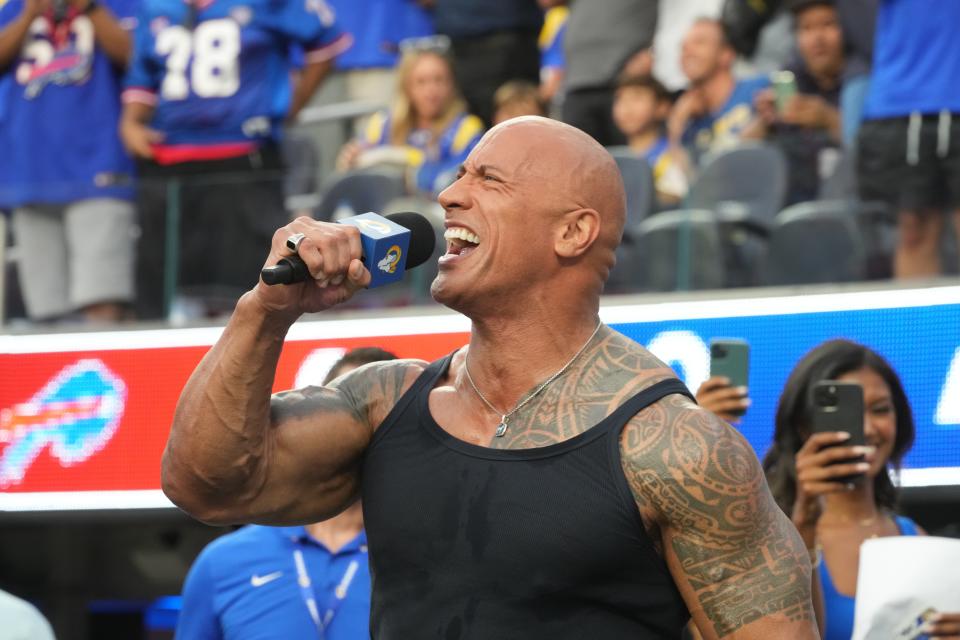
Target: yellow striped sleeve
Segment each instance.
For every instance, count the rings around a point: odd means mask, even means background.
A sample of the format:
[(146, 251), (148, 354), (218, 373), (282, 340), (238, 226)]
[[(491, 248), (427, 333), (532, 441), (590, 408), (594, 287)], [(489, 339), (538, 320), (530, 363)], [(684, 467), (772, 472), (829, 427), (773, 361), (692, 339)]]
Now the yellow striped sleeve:
[(474, 138), (482, 133), (484, 129), (483, 121), (475, 115), (468, 115), (461, 121), (454, 137), (451, 149), (453, 154), (460, 154)]
[(366, 126), (364, 134), (364, 141), (369, 144), (378, 146), (383, 138), (385, 124), (387, 120), (387, 116), (386, 112), (380, 111), (372, 115), (369, 119)]
[(538, 46), (541, 50), (546, 49), (555, 39), (558, 33), (569, 17), (569, 8), (565, 6), (560, 6), (549, 9), (546, 13), (543, 26), (539, 35)]

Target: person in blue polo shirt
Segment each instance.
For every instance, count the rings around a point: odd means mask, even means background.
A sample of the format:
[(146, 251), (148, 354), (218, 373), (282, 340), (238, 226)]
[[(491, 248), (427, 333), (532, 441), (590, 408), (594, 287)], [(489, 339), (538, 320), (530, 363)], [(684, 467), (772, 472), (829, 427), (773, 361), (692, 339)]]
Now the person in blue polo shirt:
[[(355, 503), (338, 516), (312, 525), (292, 527), (247, 526), (217, 539), (203, 550), (190, 570), (183, 588), (183, 602), (175, 637), (184, 640), (244, 640), (258, 638), (356, 640), (370, 637), (369, 626), (371, 585), (367, 556), (367, 546), (360, 503)], [(394, 354), (375, 347), (353, 349), (333, 365), (323, 384), (365, 364), (397, 358)]]

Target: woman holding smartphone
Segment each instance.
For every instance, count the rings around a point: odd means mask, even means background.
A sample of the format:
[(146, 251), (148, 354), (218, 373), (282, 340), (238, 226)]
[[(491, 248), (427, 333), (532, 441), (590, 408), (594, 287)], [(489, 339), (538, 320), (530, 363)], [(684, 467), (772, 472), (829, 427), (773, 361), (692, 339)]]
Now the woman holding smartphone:
[[(926, 533), (908, 518), (895, 514), (897, 491), (889, 471), (897, 469), (914, 441), (914, 422), (910, 405), (898, 376), (882, 356), (862, 345), (844, 340), (833, 340), (817, 346), (796, 365), (785, 385), (777, 408), (774, 443), (762, 462), (772, 493), (780, 506), (793, 520), (808, 548), (822, 595), (824, 640), (849, 640), (852, 634), (860, 545), (869, 538)], [(813, 432), (814, 386), (824, 380), (859, 384), (863, 390), (863, 445), (850, 445), (851, 434), (844, 431)], [(943, 613), (927, 622), (930, 638), (960, 638), (960, 613)]]

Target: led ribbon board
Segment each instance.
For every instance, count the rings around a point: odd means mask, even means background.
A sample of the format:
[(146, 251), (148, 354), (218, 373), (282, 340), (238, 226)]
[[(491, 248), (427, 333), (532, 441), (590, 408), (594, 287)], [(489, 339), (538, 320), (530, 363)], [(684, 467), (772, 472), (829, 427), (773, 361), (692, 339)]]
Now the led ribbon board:
[[(162, 508), (171, 506), (159, 489), (159, 462), (179, 392), (201, 357), (220, 334), (220, 328), (203, 328), (15, 336), (0, 336), (0, 511)], [(709, 342), (711, 337), (742, 338), (751, 344), (750, 388), (753, 404), (739, 427), (761, 457), (769, 446), (777, 398), (791, 368), (812, 346), (841, 336), (867, 344), (885, 356), (900, 374), (913, 406), (918, 434), (901, 478), (905, 486), (960, 485), (960, 287), (934, 288), (633, 304), (608, 299), (600, 312), (605, 322), (644, 345), (673, 366), (693, 390), (709, 375)], [(347, 349), (362, 346), (380, 346), (401, 356), (435, 360), (467, 342), (469, 322), (451, 313), (412, 314), (302, 322), (291, 329), (278, 368), (275, 390), (320, 383), (332, 363)]]

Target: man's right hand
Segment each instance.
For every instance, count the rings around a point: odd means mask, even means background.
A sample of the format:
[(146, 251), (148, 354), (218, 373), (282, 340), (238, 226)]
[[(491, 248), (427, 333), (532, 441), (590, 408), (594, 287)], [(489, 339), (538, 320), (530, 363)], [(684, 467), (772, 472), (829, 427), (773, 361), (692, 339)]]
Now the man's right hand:
[(754, 108), (758, 118), (767, 126), (775, 124), (778, 119), (775, 96), (774, 92), (770, 89), (764, 89), (757, 92), (754, 97)]
[(298, 254), (307, 266), (311, 279), (305, 282), (288, 285), (266, 285), (261, 279), (253, 291), (253, 298), (267, 311), (287, 316), (292, 321), (304, 313), (312, 313), (324, 310), (346, 301), (358, 291), (369, 286), (371, 275), (361, 260), (362, 251), (359, 230), (352, 226), (317, 221), (308, 217), (300, 217), (275, 232), (270, 254), (263, 266), (273, 266), (281, 259), (294, 254), (286, 245), (287, 239), (298, 233), (304, 234), (304, 239), (300, 242)]
[(152, 145), (159, 143), (163, 140), (163, 134), (132, 118), (122, 118), (120, 124), (120, 136), (124, 146), (131, 155), (145, 159), (152, 159), (154, 155)]

